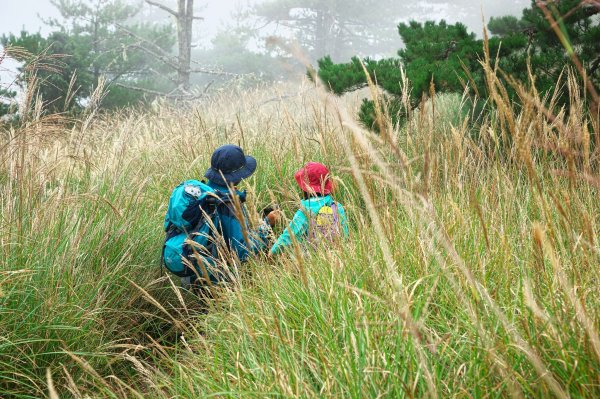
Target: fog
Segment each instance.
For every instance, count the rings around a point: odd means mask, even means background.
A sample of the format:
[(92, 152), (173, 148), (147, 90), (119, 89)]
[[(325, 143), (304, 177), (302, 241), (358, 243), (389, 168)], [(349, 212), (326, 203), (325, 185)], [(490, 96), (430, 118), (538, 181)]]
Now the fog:
[[(47, 0), (0, 0), (0, 35), (10, 33), (17, 33), (23, 28), (29, 31), (47, 33), (53, 29), (42, 21), (49, 18), (59, 18), (60, 15), (55, 7)], [(198, 21), (196, 31), (198, 40), (210, 44), (210, 39), (226, 24), (229, 17), (240, 5), (253, 2), (241, 2), (237, 0), (211, 1), (196, 0), (196, 6), (197, 14), (205, 18), (202, 22)], [(163, 0), (162, 4), (173, 5), (175, 1)], [(139, 1), (130, 1), (130, 3), (139, 3)], [(148, 12), (149, 6), (143, 8)], [(163, 12), (161, 17), (166, 18)], [(155, 15), (161, 13), (151, 13)]]
[[(362, 47), (341, 37), (332, 39), (330, 29), (328, 38), (319, 37), (317, 32), (307, 32), (311, 29), (292, 29), (277, 17), (269, 22), (260, 19), (252, 10), (252, 6), (277, 2), (270, 0), (195, 0), (195, 14), (203, 18), (194, 22), (192, 38), (192, 59), (196, 66), (241, 75), (254, 74), (274, 80), (289, 76), (290, 69), (271, 62), (273, 55), (283, 59), (281, 52), (267, 47), (266, 38), (273, 35), (282, 36), (291, 39), (303, 35), (312, 40), (313, 48), (306, 48), (312, 62), (325, 55), (331, 55), (334, 61), (346, 61), (353, 55), (379, 57), (393, 56), (402, 44), (395, 27), (399, 22), (435, 20), (444, 19), (450, 23), (461, 22), (480, 37), (483, 28), (482, 15), (486, 18), (510, 14), (519, 15), (524, 7), (530, 6), (530, 0), (484, 0), (480, 1), (460, 0), (453, 1), (431, 0), (396, 1), (392, 0), (364, 0), (364, 4), (369, 4), (374, 14), (365, 13), (355, 16), (352, 24), (382, 25), (370, 39), (363, 40)], [(0, 0), (0, 35), (17, 34), (23, 29), (31, 33), (40, 32), (44, 37), (55, 29), (44, 22), (54, 18), (61, 19), (60, 14), (50, 0)], [(141, 10), (132, 22), (147, 21), (157, 24), (175, 24), (175, 20), (168, 13), (141, 0), (130, 0), (129, 3), (141, 5)], [(278, 4), (316, 4), (321, 8), (325, 3), (345, 13), (346, 3), (341, 0), (299, 1), (280, 0)], [(0, 66), (0, 82), (10, 81), (18, 65), (5, 59)], [(193, 84), (198, 86), (212, 83), (214, 77), (192, 76)], [(154, 0), (164, 5), (175, 8), (176, 0)], [(285, 11), (285, 17), (298, 12), (299, 6)], [(362, 31), (352, 33), (357, 37), (369, 34), (364, 26)], [(108, 0), (86, 0), (90, 3), (108, 3)], [(335, 28), (340, 32), (348, 27), (337, 24)], [(302, 67), (292, 71), (297, 75), (302, 76)], [(178, 53), (175, 45), (172, 50), (173, 57)], [(344, 51), (337, 50), (345, 45)], [(149, 64), (156, 61), (148, 59)]]
[[(477, 1), (461, 0), (449, 1), (406, 0), (398, 2), (413, 6), (413, 13), (398, 16), (399, 20), (417, 19), (421, 21), (429, 19), (445, 19), (451, 22), (461, 21), (467, 25), (470, 30), (480, 35), (482, 28), (481, 18), (483, 13), (487, 19), (493, 16), (508, 15), (519, 15), (522, 9), (530, 5), (530, 0), (489, 0)], [(51, 31), (50, 27), (44, 23), (43, 19), (59, 17), (59, 13), (49, 0), (0, 0), (0, 34), (17, 33), (23, 28), (29, 31), (47, 33)], [(242, 1), (238, 0), (196, 0), (197, 13), (205, 19), (197, 23), (195, 39), (202, 44), (210, 45), (210, 41), (220, 29), (224, 29), (231, 18), (231, 14), (244, 5), (257, 3), (261, 0)], [(162, 0), (164, 4), (172, 5), (174, 0)]]

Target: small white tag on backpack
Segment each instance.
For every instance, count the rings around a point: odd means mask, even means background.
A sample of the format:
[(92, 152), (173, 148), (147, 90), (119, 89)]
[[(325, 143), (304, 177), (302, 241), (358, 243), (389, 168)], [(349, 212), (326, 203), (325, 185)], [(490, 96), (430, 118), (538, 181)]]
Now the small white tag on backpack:
[(184, 189), (186, 193), (196, 198), (199, 198), (201, 194), (201, 192), (200, 188), (190, 185), (186, 185)]

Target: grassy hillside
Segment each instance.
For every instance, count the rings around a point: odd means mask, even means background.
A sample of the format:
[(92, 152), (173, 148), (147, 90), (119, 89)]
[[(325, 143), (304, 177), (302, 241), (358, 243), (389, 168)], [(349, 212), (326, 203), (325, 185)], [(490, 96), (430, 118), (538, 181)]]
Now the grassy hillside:
[[(103, 115), (90, 113), (75, 121), (32, 113), (21, 127), (1, 130), (0, 147), (0, 397), (9, 397), (355, 397), (600, 397), (600, 328), (599, 155), (592, 145), (600, 129), (586, 114), (575, 84), (570, 80), (573, 105), (570, 114), (552, 108), (551, 101), (531, 98), (518, 108), (505, 103), (500, 93), (492, 97), (497, 110), (474, 124), (459, 98), (446, 96), (426, 104), (407, 125), (378, 137), (364, 131), (353, 121), (355, 101), (334, 99), (309, 86), (261, 89), (251, 93), (227, 93), (199, 105), (157, 105), (152, 111)], [(258, 172), (247, 184), (252, 210), (276, 200), (290, 218), (299, 200), (292, 173), (308, 159), (329, 164), (339, 181), (337, 197), (346, 207), (351, 220), (351, 238), (341, 244), (270, 260), (259, 258), (242, 267), (238, 285), (217, 291), (214, 301), (202, 303), (159, 272), (159, 252), (163, 240), (162, 223), (169, 191), (185, 178), (201, 178), (214, 148), (223, 143), (237, 143), (259, 160)], [(543, 113), (557, 115), (552, 123)]]

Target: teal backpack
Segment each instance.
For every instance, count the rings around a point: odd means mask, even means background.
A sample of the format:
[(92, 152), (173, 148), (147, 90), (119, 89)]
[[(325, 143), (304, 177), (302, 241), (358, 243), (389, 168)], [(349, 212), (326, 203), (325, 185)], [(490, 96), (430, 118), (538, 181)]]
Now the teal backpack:
[(214, 189), (202, 182), (195, 180), (187, 180), (175, 188), (172, 192), (164, 222), (164, 227), (166, 234), (165, 242), (163, 247), (161, 264), (178, 277), (189, 277), (195, 275), (204, 276), (205, 267), (214, 263), (215, 247), (212, 237), (212, 226), (218, 226), (218, 218), (217, 207), (221, 200)]

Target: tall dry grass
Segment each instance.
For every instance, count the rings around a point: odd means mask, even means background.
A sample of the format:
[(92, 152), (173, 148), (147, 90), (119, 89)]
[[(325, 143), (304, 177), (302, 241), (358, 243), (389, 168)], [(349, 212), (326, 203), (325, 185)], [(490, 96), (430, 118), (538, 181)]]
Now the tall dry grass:
[[(507, 82), (487, 59), (483, 61), (493, 112), (472, 124), (460, 97), (433, 95), (403, 128), (391, 125), (383, 103), (380, 112), (385, 133), (379, 137), (363, 129), (353, 118), (356, 102), (351, 98), (339, 99), (312, 85), (267, 87), (247, 92), (218, 94), (209, 102), (191, 105), (157, 104), (152, 110), (103, 115), (91, 110), (78, 121), (44, 113), (42, 104), (33, 98), (23, 125), (3, 128), (0, 157), (0, 315), (0, 396), (149, 397), (242, 396), (329, 397), (490, 397), (597, 397), (600, 393), (600, 367), (598, 274), (600, 262), (598, 189), (597, 116), (589, 113), (575, 75), (566, 71), (561, 83), (571, 100), (569, 113), (556, 107), (553, 95), (543, 98), (517, 82)], [(202, 176), (213, 148), (228, 142), (239, 144), (258, 158), (259, 170), (247, 183), (252, 210), (276, 200), (289, 216), (297, 208), (298, 196), (291, 174), (306, 160), (318, 160), (331, 166), (339, 182), (336, 196), (346, 207), (351, 218), (351, 238), (342, 244), (306, 253), (299, 250), (271, 261), (259, 257), (243, 267), (240, 280), (203, 305), (159, 272), (162, 220), (170, 190), (182, 180)], [(505, 95), (505, 84), (515, 85), (523, 106), (514, 106)]]

